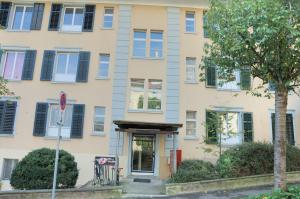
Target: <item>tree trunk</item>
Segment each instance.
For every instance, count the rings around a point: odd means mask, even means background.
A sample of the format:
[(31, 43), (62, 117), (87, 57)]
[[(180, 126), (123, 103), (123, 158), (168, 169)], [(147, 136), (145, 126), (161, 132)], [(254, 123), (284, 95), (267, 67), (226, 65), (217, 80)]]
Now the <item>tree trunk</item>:
[(277, 90), (275, 93), (275, 133), (274, 154), (274, 185), (275, 189), (278, 189), (287, 190), (286, 177), (286, 115), (287, 107), (288, 91), (284, 89), (285, 90)]

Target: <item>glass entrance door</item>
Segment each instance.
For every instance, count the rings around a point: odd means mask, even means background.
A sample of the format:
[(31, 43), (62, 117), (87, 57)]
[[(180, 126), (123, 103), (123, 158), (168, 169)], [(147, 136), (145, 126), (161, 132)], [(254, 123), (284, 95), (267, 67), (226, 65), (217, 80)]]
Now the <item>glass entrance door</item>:
[(134, 134), (132, 137), (132, 172), (153, 173), (154, 171), (155, 150), (155, 135), (138, 135)]

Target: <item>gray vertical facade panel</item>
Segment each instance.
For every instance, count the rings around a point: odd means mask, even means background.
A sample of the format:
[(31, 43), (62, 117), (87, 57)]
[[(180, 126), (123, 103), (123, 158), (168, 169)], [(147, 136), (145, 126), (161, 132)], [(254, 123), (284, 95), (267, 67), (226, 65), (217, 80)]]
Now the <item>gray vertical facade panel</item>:
[[(167, 46), (168, 52), (167, 57), (167, 78), (166, 83), (167, 87), (166, 98), (166, 112), (165, 116), (166, 122), (175, 123), (179, 123), (179, 98), (180, 76), (180, 8), (170, 7), (167, 9), (168, 15), (168, 23)], [(170, 156), (170, 151), (173, 147), (173, 142), (171, 137), (166, 136), (165, 141), (165, 152), (166, 156)], [(178, 145), (178, 139), (176, 135), (176, 145)]]
[[(115, 67), (113, 79), (113, 84), (112, 107), (112, 121), (124, 119), (125, 115), (126, 99), (126, 94), (128, 78), (128, 69), (129, 47), (130, 43), (131, 21), (132, 7), (129, 5), (119, 5), (119, 23), (117, 40), (116, 45), (116, 50)], [(122, 153), (123, 150), (124, 136), (122, 132), (118, 141), (118, 135), (115, 131), (116, 126), (112, 123), (111, 127), (109, 145), (109, 155), (116, 155), (117, 146), (119, 146), (119, 153)]]

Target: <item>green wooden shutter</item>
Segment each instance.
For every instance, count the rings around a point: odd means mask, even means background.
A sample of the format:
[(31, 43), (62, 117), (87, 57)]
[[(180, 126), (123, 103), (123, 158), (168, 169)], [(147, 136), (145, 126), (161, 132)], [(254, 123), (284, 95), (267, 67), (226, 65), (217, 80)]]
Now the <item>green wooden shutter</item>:
[(46, 50), (44, 51), (42, 67), (41, 72), (40, 80), (43, 81), (50, 81), (52, 80), (52, 76), (54, 64), (55, 56), (55, 51), (50, 50)]
[(272, 129), (272, 140), (274, 144), (275, 142), (275, 113), (272, 113), (271, 115)]
[(41, 137), (45, 136), (46, 132), (47, 115), (48, 111), (48, 103), (37, 103), (36, 108), (35, 119), (34, 124), (33, 135), (36, 136)]
[(6, 28), (7, 28), (8, 24), (9, 18), (10, 9), (12, 4), (11, 2), (0, 2), (0, 25)]
[(22, 76), (22, 80), (32, 80), (33, 78), (33, 74), (35, 65), (36, 55), (36, 50), (27, 50), (25, 54), (24, 64), (23, 67)]
[(209, 38), (209, 36), (207, 28), (207, 22), (208, 24), (206, 12), (205, 10), (203, 13), (203, 28), (204, 38)]
[(293, 116), (294, 115), (290, 113), (286, 115), (286, 132), (287, 140), (290, 145), (295, 145), (294, 132)]
[(84, 121), (85, 105), (81, 104), (77, 104), (73, 105), (73, 113), (72, 117), (71, 132), (71, 138), (82, 138), (83, 136), (83, 129)]
[(13, 134), (14, 130), (15, 119), (17, 104), (17, 102), (13, 101), (6, 101), (5, 105), (5, 109), (4, 114), (2, 128), (1, 130), (2, 134)]
[(216, 67), (214, 66), (208, 66), (206, 69), (206, 86), (211, 87), (216, 87)]
[(218, 129), (218, 117), (217, 112), (211, 111), (206, 111), (206, 127), (207, 135), (206, 142), (209, 144), (217, 144), (218, 142), (218, 137), (217, 133)]
[(85, 8), (84, 20), (83, 25), (83, 31), (86, 32), (92, 32), (93, 30), (94, 19), (95, 11), (95, 5), (86, 5)]
[(253, 117), (252, 113), (243, 113), (243, 126), (244, 138), (244, 142), (253, 142)]
[(242, 70), (241, 68), (240, 75), (240, 81), (241, 89), (244, 90), (250, 90), (251, 86), (251, 74), (249, 69), (247, 68), (243, 68)]
[(89, 63), (90, 61), (90, 52), (82, 51), (79, 55), (78, 66), (76, 80), (76, 82), (87, 82), (88, 80)]
[(50, 17), (48, 29), (50, 31), (57, 31), (59, 29), (61, 14), (62, 8), (62, 4), (52, 4)]
[(44, 10), (44, 3), (34, 3), (33, 14), (32, 12), (31, 28), (29, 29), (34, 30), (40, 30), (41, 28), (43, 16)]

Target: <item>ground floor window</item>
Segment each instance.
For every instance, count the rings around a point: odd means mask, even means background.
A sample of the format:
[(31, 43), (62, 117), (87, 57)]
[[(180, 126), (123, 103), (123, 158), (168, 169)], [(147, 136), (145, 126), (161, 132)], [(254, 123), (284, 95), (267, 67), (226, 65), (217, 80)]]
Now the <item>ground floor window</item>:
[(248, 113), (229, 111), (207, 111), (206, 114), (206, 123), (205, 123), (207, 131), (207, 143), (220, 143), (226, 145), (233, 145), (240, 144), (244, 142), (249, 142), (253, 141), (253, 122), (252, 113)]
[(18, 162), (18, 160), (16, 159), (8, 159), (4, 158), (3, 161), (2, 176), (2, 180), (10, 180), (12, 172)]
[(197, 120), (196, 116), (197, 112), (195, 111), (186, 111), (186, 135), (189, 136), (196, 136), (197, 126)]
[[(57, 104), (50, 104), (49, 106), (48, 127), (47, 132), (47, 136), (51, 137), (55, 137), (58, 136), (58, 123), (60, 119), (60, 106)], [(68, 104), (63, 115), (63, 124), (61, 134), (62, 137), (66, 138), (70, 138), (71, 129), (72, 119), (73, 106)]]
[[(292, 145), (295, 145), (294, 128), (293, 115), (292, 113), (288, 113), (287, 115), (286, 113), (286, 134), (287, 142)], [(274, 144), (275, 138), (275, 113), (273, 113), (271, 114), (272, 126), (272, 138)]]

